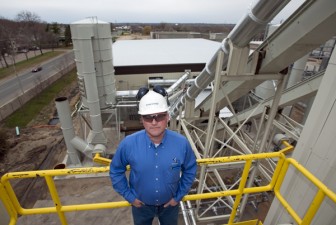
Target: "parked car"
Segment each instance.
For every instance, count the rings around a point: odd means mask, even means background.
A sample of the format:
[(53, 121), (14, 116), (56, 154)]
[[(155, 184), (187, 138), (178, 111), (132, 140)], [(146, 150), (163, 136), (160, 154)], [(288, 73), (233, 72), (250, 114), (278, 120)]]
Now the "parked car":
[(32, 72), (37, 72), (42, 70), (42, 67), (40, 66), (38, 66), (34, 68), (33, 67)]

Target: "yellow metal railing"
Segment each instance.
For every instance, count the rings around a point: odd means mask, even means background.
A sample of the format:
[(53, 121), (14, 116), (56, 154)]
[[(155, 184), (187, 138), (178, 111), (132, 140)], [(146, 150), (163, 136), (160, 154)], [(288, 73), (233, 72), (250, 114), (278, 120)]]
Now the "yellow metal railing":
[(10, 218), (9, 224), (12, 225), (16, 224), (17, 219), (18, 215), (18, 214), (15, 209), (13, 205), (12, 204), (11, 200), (7, 194), (6, 190), (5, 190), (3, 185), (0, 182), (0, 199), (4, 205), (7, 210), (8, 214)]
[[(234, 220), (241, 199), (244, 194), (258, 193), (261, 192), (274, 191), (275, 195), (298, 224), (309, 224), (313, 218), (320, 206), (326, 196), (336, 203), (336, 194), (331, 191), (320, 181), (316, 178), (296, 161), (290, 158), (286, 158), (282, 152), (276, 152), (272, 153), (265, 153), (216, 158), (200, 159), (197, 161), (199, 165), (203, 165), (223, 163), (242, 161), (246, 161), (241, 180), (238, 189), (218, 192), (186, 195), (183, 199), (183, 201), (215, 198), (227, 196), (236, 196), (231, 215), (228, 222), (228, 225), (234, 224)], [(0, 188), (0, 198), (8, 212), (10, 219), (9, 225), (15, 225), (18, 215), (46, 214), (53, 213), (57, 213), (63, 225), (67, 225), (65, 212), (126, 207), (131, 205), (127, 201), (111, 202), (70, 205), (62, 205), (54, 182), (53, 177), (58, 176), (105, 173), (109, 171), (109, 166), (102, 167), (78, 168), (69, 169), (51, 170), (21, 172), (14, 172), (5, 174), (1, 179)], [(280, 193), (280, 187), (286, 175), (289, 165), (291, 165), (311, 181), (318, 189), (317, 193), (305, 215), (301, 219)], [(10, 183), (10, 180), (15, 179), (35, 178), (37, 177), (43, 177), (46, 181), (48, 187), (55, 207), (33, 208), (30, 209), (22, 208)], [(277, 158), (277, 164), (271, 180), (268, 185), (256, 187), (245, 187), (247, 180), (249, 171), (253, 163), (257, 160), (265, 159), (267, 158)], [(96, 155), (98, 161), (104, 163), (108, 163), (109, 159), (103, 159)]]
[[(311, 222), (322, 203), (325, 197), (329, 197), (336, 204), (336, 194), (332, 191), (313, 175), (295, 160), (292, 158), (287, 158), (284, 162), (282, 169), (283, 170), (279, 175), (278, 180), (274, 187), (274, 191), (275, 195), (284, 207), (295, 220), (297, 224), (304, 225), (309, 225)], [(284, 179), (287, 171), (290, 165), (292, 165), (296, 169), (302, 173), (309, 181), (316, 186), (318, 190), (314, 198), (305, 214), (302, 219), (289, 204), (281, 194), (280, 191), (281, 186)]]

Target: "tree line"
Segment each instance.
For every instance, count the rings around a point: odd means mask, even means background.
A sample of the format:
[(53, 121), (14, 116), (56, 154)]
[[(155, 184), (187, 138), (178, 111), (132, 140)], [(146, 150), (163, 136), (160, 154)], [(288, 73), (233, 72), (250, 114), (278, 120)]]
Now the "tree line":
[(71, 42), (71, 34), (69, 25), (59, 24), (57, 22), (49, 23), (44, 22), (38, 14), (28, 11), (21, 11), (16, 16), (14, 20), (3, 18), (0, 17), (0, 61), (7, 67), (9, 67), (6, 56), (10, 56), (15, 64), (15, 54), (20, 53), (24, 53), (27, 60), (28, 60), (28, 52), (32, 50), (36, 51), (36, 50), (40, 51), (40, 54), (43, 54), (43, 49), (48, 48), (56, 48), (61, 44), (65, 46), (69, 46)]

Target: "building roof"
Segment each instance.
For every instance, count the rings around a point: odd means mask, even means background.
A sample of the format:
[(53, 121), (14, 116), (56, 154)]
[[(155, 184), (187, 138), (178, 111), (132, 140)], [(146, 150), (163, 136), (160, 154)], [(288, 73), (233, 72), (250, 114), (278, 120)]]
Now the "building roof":
[(200, 64), (207, 63), (219, 48), (221, 43), (204, 39), (148, 39), (144, 40), (118, 40), (112, 45), (113, 57), (113, 63), (115, 67), (134, 66), (165, 65), (190, 64)]

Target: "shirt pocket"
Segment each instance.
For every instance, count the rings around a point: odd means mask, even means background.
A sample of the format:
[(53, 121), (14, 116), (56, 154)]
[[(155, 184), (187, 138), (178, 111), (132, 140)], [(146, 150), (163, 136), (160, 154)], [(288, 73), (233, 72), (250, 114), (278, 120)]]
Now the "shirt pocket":
[(176, 183), (178, 182), (180, 178), (181, 164), (178, 162), (175, 162), (171, 163), (170, 167), (167, 172), (166, 175), (167, 173), (167, 183)]

